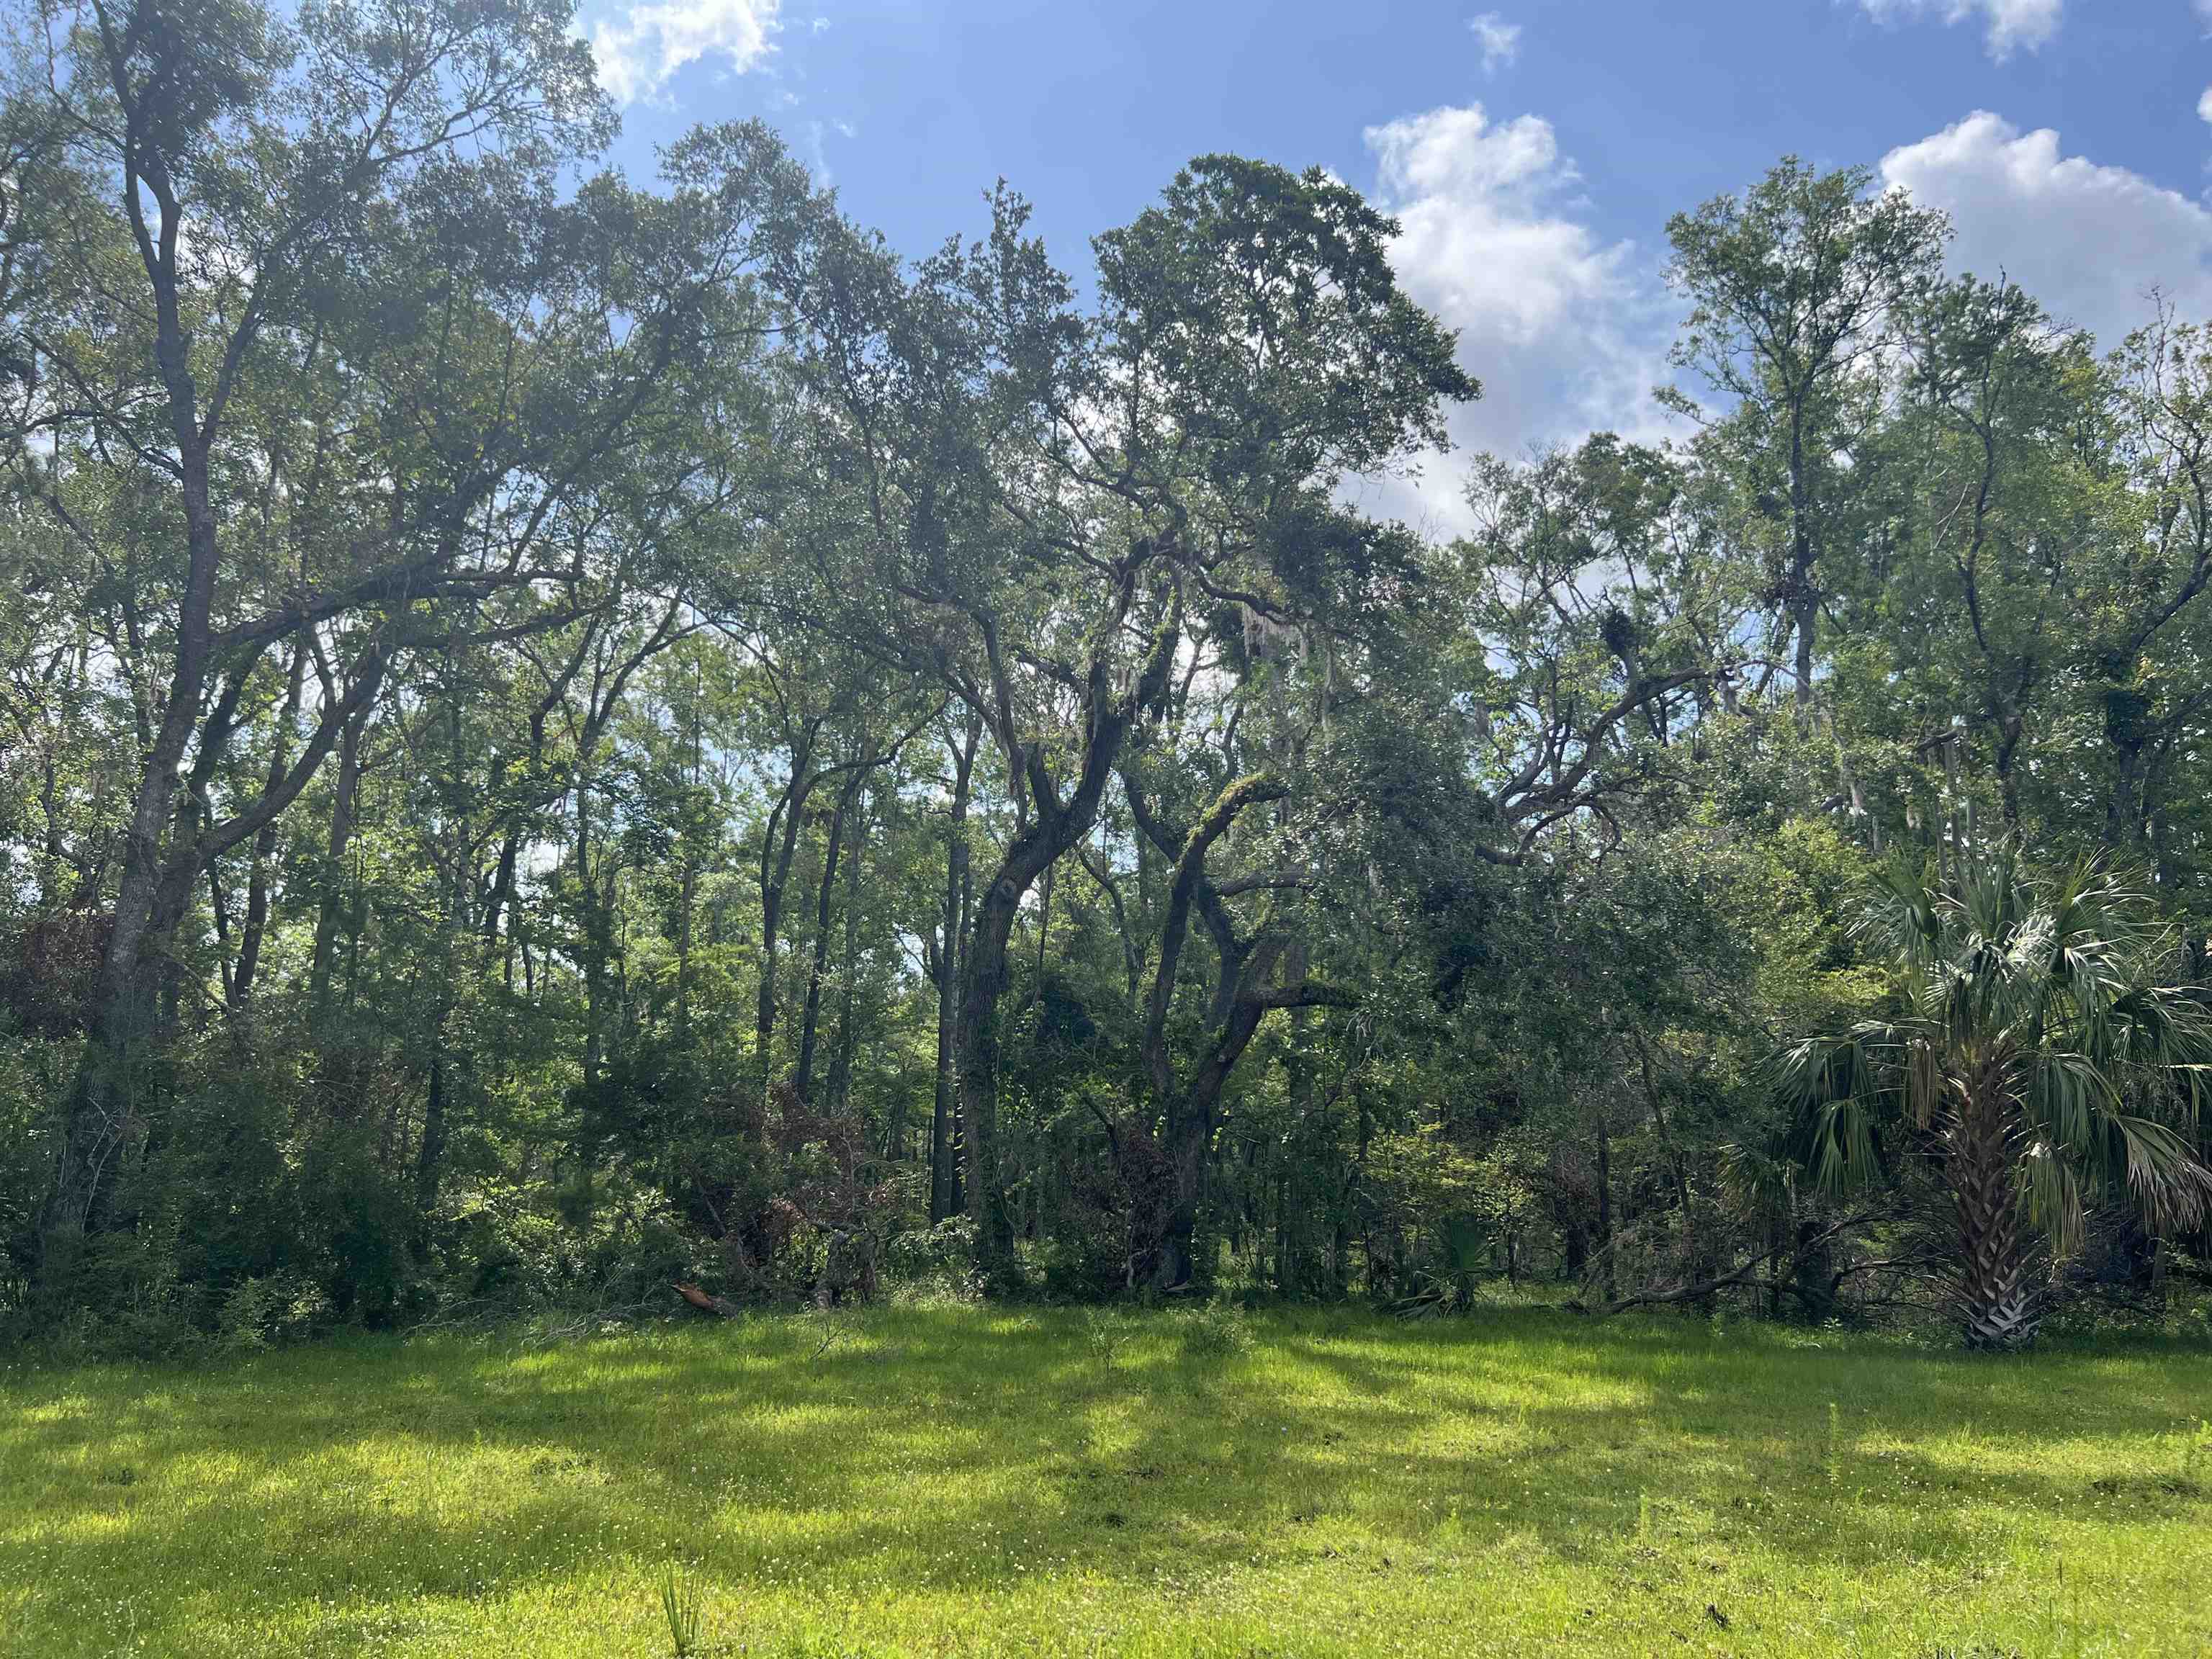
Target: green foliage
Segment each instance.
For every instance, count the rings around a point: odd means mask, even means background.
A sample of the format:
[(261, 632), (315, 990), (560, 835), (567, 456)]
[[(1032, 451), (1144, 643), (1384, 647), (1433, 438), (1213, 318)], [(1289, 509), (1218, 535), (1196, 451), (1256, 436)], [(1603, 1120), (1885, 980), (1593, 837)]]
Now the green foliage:
[(2175, 1097), (2135, 1108), (2206, 983), (2212, 512), (2197, 483), (2212, 435), (2212, 355), (2198, 322), (2166, 313), (2105, 356), (2015, 287), (1942, 276), (1943, 223), (1859, 169), (1781, 166), (1668, 226), (1686, 317), (1674, 357), (1713, 393), (1692, 439), (1656, 448), (1617, 437), (1467, 465), (1468, 533), (1449, 542), (1360, 510), (1358, 481), (1429, 461), (1485, 368), (1397, 283), (1389, 218), (1326, 170), (1206, 155), (1095, 246), (1097, 283), (1072, 282), (1007, 185), (974, 230), (912, 264), (843, 212), (763, 124), (702, 126), (671, 144), (651, 185), (590, 170), (614, 118), (564, 8), (532, 0), (276, 9), (226, 0), (198, 15), (64, 5), (24, 33), (7, 98), (0, 334), (38, 344), (0, 486), (0, 1334), (152, 1352), (445, 1321), (586, 1328), (671, 1307), (867, 1298), (1350, 1300), (1471, 1313), (1504, 1295), (1831, 1319), (1923, 1321), (1933, 1237), (1928, 1101), (1823, 1060), (1826, 1187), (1790, 1159), (1793, 1124), (1759, 1069), (1779, 1042), (1899, 1018), (1914, 996), (1851, 918), (1867, 872), (2008, 837), (2055, 866), (2080, 854), (2148, 872), (2143, 934), (2176, 929), (2158, 984), (2059, 1011), (2084, 1057), (2023, 1084), (2019, 1185), (2073, 1288), (2156, 1314), (2208, 1242), (2191, 1193), (2204, 1130)]
[(1973, 1337), (1989, 1301), (2015, 1302), (2021, 1270), (2009, 1212), (2015, 1204), (2062, 1256), (2080, 1246), (2089, 1199), (2122, 1194), (2157, 1233), (2194, 1231), (2212, 1204), (2212, 1176), (2194, 1145), (2212, 1072), (2212, 1020), (2197, 998), (2159, 982), (2165, 935), (2145, 893), (2117, 872), (2088, 862), (2054, 878), (2037, 878), (2012, 848), (1960, 856), (1948, 879), (1899, 860), (1879, 872), (1862, 927), (1890, 972), (1894, 1012), (1838, 1036), (1806, 1038), (1782, 1056), (1778, 1089), (1801, 1121), (1807, 1168), (1825, 1188), (1844, 1193), (1881, 1176), (1884, 1139), (1925, 1138), (1954, 1190), (1960, 1208), (1961, 1288)]
[(217, 1319), (218, 1344), (234, 1352), (255, 1352), (272, 1344), (328, 1332), (332, 1310), (320, 1285), (288, 1271), (265, 1277), (239, 1279), (225, 1295)]
[(1249, 1353), (1256, 1345), (1254, 1332), (1244, 1313), (1231, 1304), (1215, 1302), (1178, 1312), (1175, 1316), (1182, 1346), (1187, 1354), (1201, 1360), (1224, 1360)]
[(1092, 1307), (1083, 1311), (1082, 1333), (1085, 1346), (1091, 1356), (1103, 1365), (1111, 1365), (1127, 1346), (1139, 1328), (1131, 1316), (1116, 1310)]
[(926, 1228), (903, 1231), (894, 1237), (889, 1249), (887, 1267), (894, 1279), (925, 1290), (957, 1296), (973, 1293), (975, 1270), (975, 1224), (969, 1218), (949, 1217)]

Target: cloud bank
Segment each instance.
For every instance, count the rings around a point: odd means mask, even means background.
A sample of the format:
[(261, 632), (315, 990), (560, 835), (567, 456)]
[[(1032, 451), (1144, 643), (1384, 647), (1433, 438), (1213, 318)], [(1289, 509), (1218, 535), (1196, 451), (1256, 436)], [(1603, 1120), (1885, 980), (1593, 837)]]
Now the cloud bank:
[(2024, 133), (2000, 116), (1983, 110), (1929, 137), (1892, 150), (1881, 162), (1881, 177), (1924, 204), (1947, 210), (1958, 227), (1950, 263), (1988, 279), (2007, 276), (2042, 301), (2059, 321), (2087, 328), (2107, 349), (2150, 319), (2154, 289), (2191, 317), (2212, 317), (2212, 212), (2202, 203), (2123, 168), (2062, 155), (2060, 136), (2050, 128)]

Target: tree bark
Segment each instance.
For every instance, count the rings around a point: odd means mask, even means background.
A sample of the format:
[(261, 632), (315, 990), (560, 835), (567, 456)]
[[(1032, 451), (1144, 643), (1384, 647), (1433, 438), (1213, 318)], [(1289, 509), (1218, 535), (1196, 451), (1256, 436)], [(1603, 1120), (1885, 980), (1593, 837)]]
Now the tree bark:
[(1156, 1288), (1170, 1293), (1189, 1288), (1196, 1275), (1194, 1244), (1201, 1194), (1203, 1166), (1225, 1083), (1255, 1035), (1269, 1005), (1241, 996), (1182, 1098), (1173, 1103), (1165, 1119), (1164, 1149), (1169, 1188), (1152, 1277)]
[[(1123, 772), (1124, 791), (1141, 836), (1173, 860), (1160, 944), (1140, 1051), (1144, 1073), (1163, 1124), (1163, 1154), (1168, 1189), (1158, 1208), (1158, 1233), (1152, 1242), (1152, 1279), (1158, 1288), (1170, 1291), (1188, 1286), (1196, 1267), (1194, 1244), (1204, 1167), (1226, 1084), (1269, 1010), (1348, 1005), (1348, 995), (1305, 978), (1303, 945), (1263, 923), (1255, 937), (1240, 938), (1222, 891), (1206, 874), (1206, 855), (1248, 805), (1282, 798), (1284, 787), (1263, 773), (1240, 777), (1221, 791), (1191, 830), (1182, 834), (1148, 804), (1135, 776)], [(1209, 1046), (1196, 1067), (1179, 1081), (1169, 1045), (1166, 1026), (1194, 912), (1212, 938), (1218, 963), (1208, 1011)], [(1278, 966), (1285, 968), (1291, 983), (1275, 983)], [(1141, 1194), (1132, 1193), (1142, 1209), (1152, 1211)], [(1132, 1170), (1133, 1187), (1144, 1178)]]
[(1608, 1304), (1618, 1299), (1618, 1293), (1612, 1201), (1609, 1136), (1605, 1118), (1601, 1111), (1597, 1123), (1597, 1245), (1604, 1288)]
[(1670, 1171), (1680, 1213), (1680, 1227), (1686, 1279), (1695, 1280), (1704, 1276), (1704, 1264), (1691, 1201), (1685, 1159), (1673, 1136), (1651, 1063), (1648, 1042), (1640, 1030), (1632, 1034), (1638, 1057), (1644, 1089)]
[(344, 860), (355, 825), (358, 785), (362, 771), (361, 744), (370, 711), (366, 707), (348, 722), (342, 737), (331, 815), (322, 866), (319, 908), (310, 969), (310, 1005), (319, 1013), (325, 1009), (328, 997), (331, 961), (341, 908)]
[[(276, 842), (276, 820), (273, 816), (254, 836), (250, 865), (246, 911), (241, 927), (238, 954), (228, 990), (228, 1002), (234, 1014), (243, 1009), (249, 1000), (255, 981), (270, 907), (268, 868)], [(288, 693), (276, 720), (264, 793), (273, 793), (281, 787), (287, 767), (288, 741), (301, 706), (306, 653), (303, 646), (295, 648), (290, 667)]]
[(794, 1087), (800, 1102), (810, 1102), (817, 1039), (822, 987), (827, 967), (833, 897), (848, 820), (866, 773), (857, 771), (839, 794), (828, 826), (823, 860), (817, 899), (813, 947), (802, 1012), (800, 1041)]
[(766, 1133), (774, 1077), (773, 1042), (777, 1014), (778, 948), (782, 906), (805, 801), (817, 779), (811, 770), (813, 740), (820, 721), (810, 723), (793, 749), (789, 780), (765, 827), (759, 863), (762, 912), (761, 956), (757, 1011), (755, 1063), (762, 1115), (762, 1134)]
[[(843, 860), (845, 878), (842, 969), (836, 1041), (827, 1085), (833, 1109), (842, 1113), (849, 1108), (858, 1044), (857, 975), (861, 924), (862, 855), (866, 842), (866, 823), (848, 837), (849, 847)], [(896, 1158), (905, 1139), (906, 1090), (899, 1090), (894, 1101), (888, 1157)]]
[(2028, 1289), (2013, 1171), (2015, 1151), (1999, 1078), (1970, 1078), (1959, 1113), (1947, 1129), (1946, 1177), (1954, 1195), (1960, 1245), (1959, 1292), (1965, 1340), (1970, 1348), (2013, 1350), (2033, 1342), (2039, 1322)]
[(433, 1212), (437, 1200), (442, 1157), (447, 1138), (447, 1073), (441, 1030), (433, 1037), (425, 1115), (416, 1171), (416, 1200), (418, 1216), (426, 1220)]
[[(977, 905), (961, 969), (958, 1081), (963, 1124), (969, 1206), (978, 1224), (978, 1254), (987, 1275), (1001, 1276), (1012, 1266), (1014, 1236), (1002, 1176), (998, 1133), (999, 1005), (1010, 982), (1009, 943), (1024, 896), (1047, 867), (1076, 845), (1097, 821), (1105, 788), (1130, 732), (1164, 693), (1182, 631), (1179, 590), (1132, 687), (1119, 697), (1112, 690), (1114, 667), (1103, 644), (1094, 653), (1082, 683), (1084, 744), (1078, 778), (1064, 800), (1051, 778), (1042, 744), (1019, 742), (1012, 723), (1009, 698), (1001, 696), (999, 734), (1012, 775), (1026, 792), (1033, 812), (1010, 841)], [(1137, 570), (1151, 553), (1147, 548), (1126, 567), (1115, 621), (1118, 625), (1132, 602)]]
[(958, 1002), (969, 852), (965, 831), (974, 762), (982, 737), (981, 718), (971, 714), (963, 741), (951, 745), (955, 777), (948, 820), (945, 872), (938, 966), (937, 1060), (932, 1130), (930, 1218), (933, 1224), (957, 1212), (959, 1207), (953, 1130), (957, 1105)]
[(597, 1090), (603, 1060), (603, 1009), (607, 948), (606, 930), (599, 901), (599, 876), (592, 863), (590, 800), (591, 785), (580, 759), (575, 785), (576, 815), (574, 854), (580, 912), (581, 965), (586, 993), (582, 1082), (587, 1097)]

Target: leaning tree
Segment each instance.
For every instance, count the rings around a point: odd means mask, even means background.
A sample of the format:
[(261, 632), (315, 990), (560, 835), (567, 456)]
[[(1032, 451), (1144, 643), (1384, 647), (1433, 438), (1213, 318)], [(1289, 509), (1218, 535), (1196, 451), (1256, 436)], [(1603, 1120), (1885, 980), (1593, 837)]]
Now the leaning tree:
[[(841, 475), (856, 480), (857, 522), (812, 621), (932, 679), (979, 722), (1004, 770), (1014, 823), (1003, 848), (977, 876), (975, 908), (960, 951), (957, 1067), (968, 1183), (986, 1261), (999, 1268), (1012, 1256), (997, 1122), (1002, 1001), (1011, 984), (1010, 939), (1032, 889), (1097, 826), (1118, 765), (1160, 717), (1174, 683), (1191, 672), (1203, 612), (1225, 606), (1273, 611), (1316, 550), (1310, 510), (1346, 477), (1384, 468), (1443, 440), (1443, 409), (1478, 390), (1455, 364), (1452, 336), (1399, 290), (1386, 253), (1393, 224), (1328, 175), (1213, 155), (1195, 160), (1133, 224), (1098, 239), (1097, 303), (1087, 310), (1028, 230), (1026, 205), (1002, 189), (988, 239), (903, 270), (882, 246), (825, 222), (793, 261), (806, 383)], [(1256, 992), (1272, 1006), (1290, 992), (1273, 983)]]

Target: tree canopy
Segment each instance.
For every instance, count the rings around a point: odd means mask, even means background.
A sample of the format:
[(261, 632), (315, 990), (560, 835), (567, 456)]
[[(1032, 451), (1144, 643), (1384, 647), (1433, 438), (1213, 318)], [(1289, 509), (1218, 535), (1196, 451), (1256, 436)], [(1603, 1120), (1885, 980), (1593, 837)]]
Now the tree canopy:
[[(1449, 1309), (1498, 1275), (1593, 1309), (1668, 1303), (1824, 1321), (1956, 1310), (1977, 1340), (2014, 1340), (2072, 1298), (2152, 1301), (2207, 1259), (2204, 1076), (2212, 690), (2212, 345), (2161, 304), (2118, 343), (2060, 328), (2014, 283), (1947, 273), (1945, 221), (1855, 169), (1799, 162), (1674, 219), (1678, 438), (1443, 459), (1449, 417), (1485, 369), (1398, 283), (1389, 218), (1327, 171), (1201, 155), (1071, 276), (1004, 182), (981, 224), (912, 259), (852, 220), (763, 125), (697, 128), (643, 185), (598, 167), (615, 119), (562, 4), (78, 1), (21, 15), (0, 131), (0, 1321), (165, 1346), (229, 1328), (396, 1323), (461, 1309), (866, 1296), (893, 1273), (960, 1290), (1096, 1298), (1217, 1291)], [(1443, 538), (1359, 509), (1359, 482), (1415, 463), (1459, 468), (1473, 528)]]

